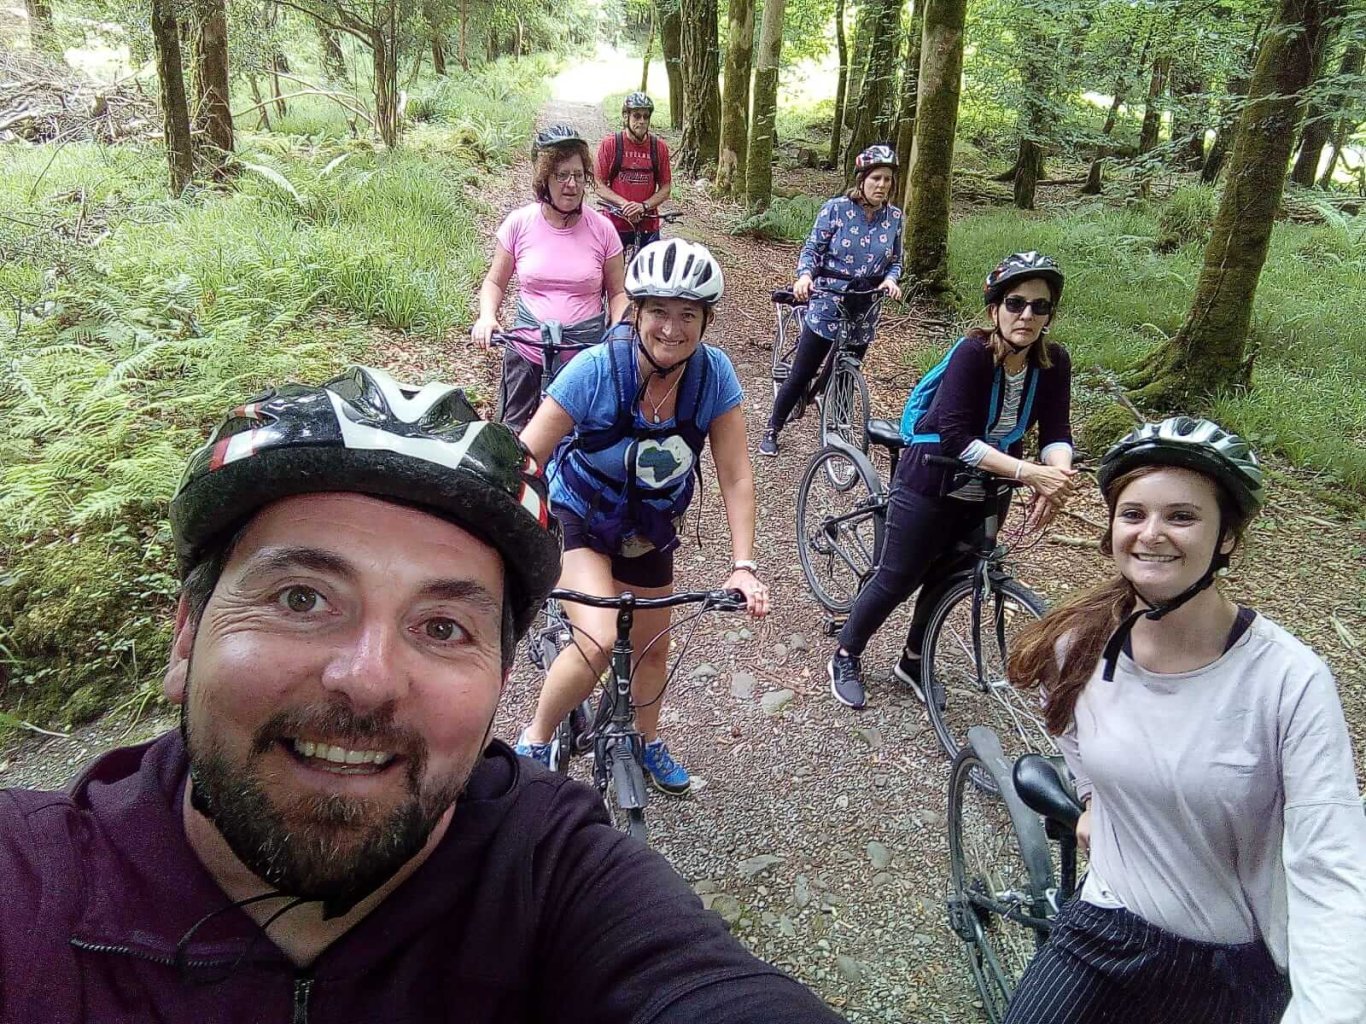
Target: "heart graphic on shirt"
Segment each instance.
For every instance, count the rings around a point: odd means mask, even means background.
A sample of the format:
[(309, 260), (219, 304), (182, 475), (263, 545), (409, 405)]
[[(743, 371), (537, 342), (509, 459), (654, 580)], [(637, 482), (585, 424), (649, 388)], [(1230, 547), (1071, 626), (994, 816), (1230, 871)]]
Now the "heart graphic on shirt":
[(636, 455), (636, 475), (639, 482), (647, 488), (656, 489), (664, 487), (684, 476), (693, 468), (694, 455), (684, 439), (677, 434), (663, 439), (645, 439), (638, 444)]

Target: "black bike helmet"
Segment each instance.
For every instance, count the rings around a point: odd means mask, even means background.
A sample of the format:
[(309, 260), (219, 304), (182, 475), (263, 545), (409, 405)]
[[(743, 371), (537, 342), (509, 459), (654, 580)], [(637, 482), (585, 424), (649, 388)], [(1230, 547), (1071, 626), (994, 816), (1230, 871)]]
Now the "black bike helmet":
[[(1129, 471), (1148, 465), (1171, 466), (1196, 471), (1215, 479), (1236, 502), (1244, 521), (1255, 515), (1264, 502), (1264, 479), (1255, 455), (1246, 441), (1209, 420), (1178, 416), (1155, 423), (1144, 423), (1116, 444), (1103, 456), (1096, 475), (1112, 518), (1119, 495), (1114, 490), (1115, 481)], [(1103, 677), (1108, 681), (1113, 679), (1117, 658), (1135, 622), (1142, 616), (1157, 621), (1186, 603), (1213, 583), (1215, 576), (1228, 565), (1228, 555), (1221, 550), (1222, 543), (1217, 545), (1207, 571), (1185, 591), (1166, 601), (1154, 603), (1144, 599), (1149, 606), (1135, 610), (1122, 621), (1111, 636), (1102, 655)]]
[(875, 144), (865, 149), (856, 156), (854, 167), (857, 174), (863, 175), (878, 167), (888, 167), (894, 170), (898, 168), (899, 164), (896, 152), (887, 144)]
[(520, 638), (561, 571), (559, 525), (549, 514), (546, 484), (533, 458), (508, 427), (480, 419), (459, 388), (434, 382), (419, 388), (403, 385), (381, 370), (354, 366), (321, 386), (285, 385), (228, 412), (204, 445), (192, 455), (171, 504), (170, 519), (182, 579), (218, 543), (267, 504), (288, 496), (324, 492), (354, 492), (416, 504), (465, 529), (499, 551), (503, 559), (514, 626)]
[(538, 131), (533, 138), (532, 157), (535, 158), (543, 149), (576, 143), (586, 143), (573, 126), (563, 123), (557, 123)]
[(644, 110), (653, 114), (654, 104), (647, 94), (641, 91), (636, 91), (628, 94), (623, 100), (622, 113), (625, 114), (632, 110)]
[(1054, 303), (1059, 300), (1064, 286), (1064, 275), (1057, 261), (1036, 251), (1012, 253), (987, 275), (983, 290), (985, 305), (997, 305), (1013, 283), (1036, 278), (1046, 281), (1050, 289)]

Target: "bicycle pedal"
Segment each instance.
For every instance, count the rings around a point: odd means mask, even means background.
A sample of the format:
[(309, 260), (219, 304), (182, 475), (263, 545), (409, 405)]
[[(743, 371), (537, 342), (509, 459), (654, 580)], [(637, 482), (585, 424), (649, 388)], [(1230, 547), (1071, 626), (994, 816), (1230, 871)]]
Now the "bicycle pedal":
[(822, 616), (822, 631), (824, 635), (834, 637), (838, 635), (847, 620), (847, 616)]

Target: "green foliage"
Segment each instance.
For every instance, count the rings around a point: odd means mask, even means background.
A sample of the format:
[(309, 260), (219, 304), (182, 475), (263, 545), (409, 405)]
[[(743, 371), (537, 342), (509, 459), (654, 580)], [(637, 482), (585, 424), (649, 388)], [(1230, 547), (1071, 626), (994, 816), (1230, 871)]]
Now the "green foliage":
[(1218, 207), (1218, 197), (1213, 186), (1195, 184), (1178, 187), (1163, 203), (1158, 216), (1158, 232), (1156, 247), (1160, 252), (1168, 252), (1193, 243), (1203, 244), (1207, 239)]
[[(1250, 352), (1255, 353), (1252, 390), (1219, 399), (1213, 410), (1224, 423), (1299, 463), (1328, 473), (1356, 491), (1366, 493), (1366, 344), (1358, 325), (1366, 320), (1366, 217), (1333, 225), (1277, 225), (1258, 289)], [(1057, 256), (1068, 276), (1060, 314), (1052, 337), (1068, 346), (1078, 372), (1095, 364), (1116, 372), (1143, 360), (1160, 341), (1178, 331), (1192, 295), (1204, 253), (1195, 245), (1164, 255), (1155, 251), (1161, 213), (1141, 209), (1113, 210), (1098, 205), (1047, 219), (998, 210), (965, 217), (951, 227), (950, 267), (955, 286), (965, 299), (963, 316), (977, 316), (983, 276), (1005, 253), (1034, 248)]]
[(739, 222), (732, 230), (733, 234), (744, 235), (767, 240), (803, 241), (807, 236), (825, 200), (804, 195), (799, 195), (789, 198), (775, 197), (768, 209), (761, 213), (750, 216)]

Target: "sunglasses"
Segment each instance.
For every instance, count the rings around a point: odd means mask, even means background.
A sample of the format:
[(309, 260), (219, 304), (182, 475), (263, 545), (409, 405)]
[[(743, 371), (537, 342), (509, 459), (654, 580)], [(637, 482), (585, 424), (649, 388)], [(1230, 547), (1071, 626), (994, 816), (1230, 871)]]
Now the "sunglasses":
[(1038, 316), (1048, 316), (1053, 312), (1054, 306), (1050, 299), (1042, 298), (1030, 301), (1019, 295), (1010, 295), (1003, 300), (1002, 304), (1007, 311), (1017, 315), (1021, 313), (1028, 307)]
[(558, 183), (563, 184), (573, 181), (576, 184), (582, 184), (586, 178), (585, 172), (569, 172), (562, 171), (554, 173), (554, 177)]

